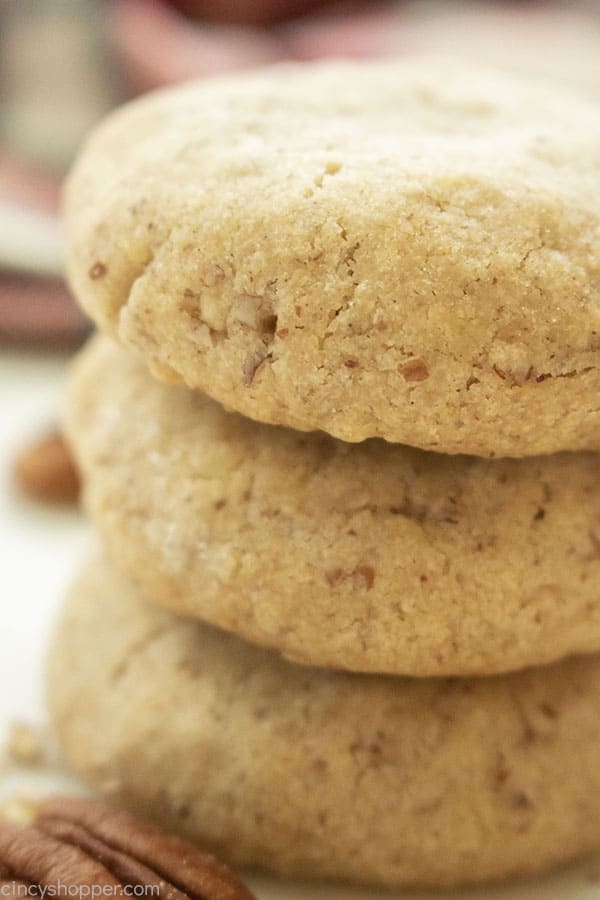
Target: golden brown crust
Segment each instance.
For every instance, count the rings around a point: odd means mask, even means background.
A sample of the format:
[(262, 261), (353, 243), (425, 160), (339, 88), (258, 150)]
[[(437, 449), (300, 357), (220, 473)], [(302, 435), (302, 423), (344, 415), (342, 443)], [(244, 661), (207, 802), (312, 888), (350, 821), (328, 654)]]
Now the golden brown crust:
[(563, 450), (598, 449), (600, 372), (600, 219), (595, 188), (600, 168), (600, 116), (594, 107), (560, 89), (431, 58), (422, 62), (285, 66), (161, 92), (118, 112), (93, 136), (70, 177), (66, 206), (69, 270), (74, 292), (100, 326), (141, 352), (158, 377), (189, 384), (253, 419), (309, 430), (319, 428), (350, 442), (372, 436), (449, 453), (519, 456)]
[(567, 654), (600, 651), (600, 474), (596, 455), (582, 453), (516, 460), (446, 457), (375, 440), (352, 446), (327, 437), (260, 425), (230, 413), (195, 392), (156, 383), (139, 360), (102, 337), (80, 356), (72, 375), (67, 407), (67, 432), (85, 480), (85, 502), (112, 555), (154, 602), (211, 622), (302, 662), (353, 670), (428, 675), (493, 673), (556, 660)]
[(593, 656), (515, 675), (473, 680), (409, 679), (335, 673), (299, 667), (210, 628), (152, 608), (106, 564), (96, 562), (87, 568), (74, 588), (55, 637), (50, 663), (50, 703), (57, 731), (69, 761), (97, 789), (238, 864), (259, 865), (290, 876), (334, 878), (385, 885), (457, 884), (536, 872), (600, 847), (600, 770), (597, 752), (600, 739), (600, 660)]

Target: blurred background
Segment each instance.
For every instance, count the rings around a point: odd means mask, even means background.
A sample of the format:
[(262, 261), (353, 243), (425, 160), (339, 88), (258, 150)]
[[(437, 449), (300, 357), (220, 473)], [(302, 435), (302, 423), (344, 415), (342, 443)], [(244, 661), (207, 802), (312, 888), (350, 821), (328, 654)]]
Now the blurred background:
[[(61, 180), (87, 131), (113, 107), (147, 90), (193, 77), (208, 78), (223, 71), (251, 67), (284, 59), (307, 60), (325, 57), (405, 56), (439, 51), (535, 74), (572, 86), (600, 102), (600, 3), (590, 0), (555, 2), (473, 2), (421, 0), (373, 3), (313, 0), (0, 0), (0, 412), (5, 439), (0, 449), (14, 477), (7, 493), (27, 491), (39, 500), (71, 499), (76, 495), (75, 475), (67, 470), (59, 439), (53, 433), (42, 454), (28, 456), (17, 465), (24, 427), (35, 440), (36, 430), (53, 429), (65, 360), (85, 338), (90, 326), (72, 301), (61, 277), (61, 238), (58, 212)], [(21, 422), (23, 410), (31, 405), (40, 421)], [(42, 482), (51, 478), (64, 480), (62, 485)], [(40, 459), (46, 463), (46, 475), (39, 467)]]

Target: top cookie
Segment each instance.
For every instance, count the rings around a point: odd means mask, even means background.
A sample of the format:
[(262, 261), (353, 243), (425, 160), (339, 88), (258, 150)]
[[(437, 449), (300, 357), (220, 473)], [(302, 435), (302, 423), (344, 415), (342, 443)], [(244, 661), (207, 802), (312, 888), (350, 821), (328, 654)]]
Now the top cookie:
[(412, 63), (287, 65), (171, 89), (143, 99), (116, 113), (92, 136), (69, 180), (66, 198), (69, 274), (75, 293), (100, 326), (142, 353), (159, 378), (187, 383), (251, 418), (307, 430), (319, 428), (350, 442), (376, 436), (442, 452), (515, 456), (600, 447), (600, 112), (582, 100), (544, 85), (450, 62), (430, 59)]

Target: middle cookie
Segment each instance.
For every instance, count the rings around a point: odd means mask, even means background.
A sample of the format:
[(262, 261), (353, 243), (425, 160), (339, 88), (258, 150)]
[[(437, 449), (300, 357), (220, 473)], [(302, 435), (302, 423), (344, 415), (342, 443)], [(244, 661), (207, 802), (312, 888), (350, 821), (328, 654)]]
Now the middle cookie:
[(155, 603), (218, 625), (303, 663), (361, 671), (418, 675), (472, 675), (496, 673), (551, 662), (569, 654), (600, 651), (600, 468), (597, 455), (581, 453), (496, 462), (472, 457), (447, 457), (374, 440), (351, 446), (320, 434), (304, 434), (251, 422), (186, 389), (157, 384), (141, 363), (105, 339), (95, 339), (75, 365), (68, 401), (67, 432), (84, 476), (86, 504), (113, 558)]

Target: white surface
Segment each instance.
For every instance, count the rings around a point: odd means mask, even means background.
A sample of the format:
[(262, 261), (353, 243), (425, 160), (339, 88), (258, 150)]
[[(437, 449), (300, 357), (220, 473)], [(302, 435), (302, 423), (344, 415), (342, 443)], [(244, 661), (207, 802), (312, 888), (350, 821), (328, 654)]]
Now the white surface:
[(41, 669), (46, 636), (55, 610), (86, 536), (86, 528), (80, 515), (73, 511), (37, 505), (19, 496), (12, 481), (12, 463), (19, 451), (58, 421), (65, 360), (58, 356), (19, 355), (2, 351), (0, 357), (0, 586), (1, 595), (0, 629), (4, 649), (0, 656), (0, 727), (10, 719), (39, 718), (43, 708)]
[[(90, 538), (88, 527), (76, 512), (41, 508), (21, 498), (13, 489), (10, 471), (15, 454), (33, 437), (57, 420), (64, 377), (64, 359), (0, 352), (0, 633), (2, 637), (2, 652), (0, 656), (0, 733), (14, 720), (36, 723), (44, 721), (43, 684), (43, 662), (48, 633), (60, 598)], [(366, 889), (335, 888), (316, 885), (285, 885), (272, 879), (248, 876), (248, 881), (260, 900), (396, 900), (418, 900), (456, 898), (468, 900), (600, 900), (600, 863), (584, 863), (551, 877), (509, 886), (496, 886), (475, 890), (427, 893), (409, 892), (395, 894), (372, 892)], [(39, 781), (26, 779), (16, 789), (33, 790)]]
[(58, 278), (62, 272), (62, 231), (57, 217), (45, 212), (26, 208), (0, 198), (0, 265), (14, 271)]

